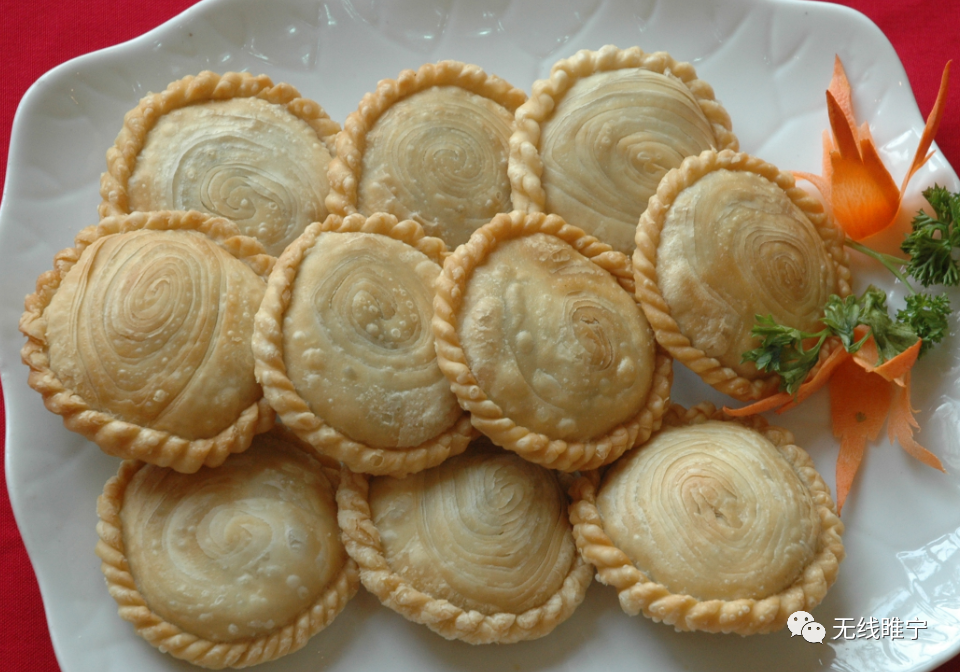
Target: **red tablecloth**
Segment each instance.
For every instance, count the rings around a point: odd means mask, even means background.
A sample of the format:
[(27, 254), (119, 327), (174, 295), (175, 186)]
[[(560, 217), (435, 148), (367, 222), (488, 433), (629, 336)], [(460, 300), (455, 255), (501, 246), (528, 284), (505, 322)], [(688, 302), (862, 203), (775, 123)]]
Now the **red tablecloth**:
[[(0, 80), (0, 182), (5, 176), (11, 126), (16, 106), (28, 86), (48, 70), (73, 57), (128, 40), (168, 20), (192, 4), (194, 0), (158, 0), (147, 3), (112, 0), (35, 0), (31, 3), (3, 0), (0, 45), (4, 72)], [(960, 58), (960, 3), (955, 0), (844, 0), (840, 2), (867, 14), (889, 37), (904, 64), (922, 113), (927, 115), (935, 99), (944, 62)], [(0, 478), (0, 634), (0, 668), (5, 672), (50, 672), (59, 670), (51, 645), (37, 584), (12, 515), (4, 478)], [(954, 77), (954, 86), (937, 140), (941, 150), (955, 168), (960, 165), (960, 81)], [(941, 667), (940, 671), (960, 672), (960, 657)], [(0, 403), (0, 428), (4, 418)]]

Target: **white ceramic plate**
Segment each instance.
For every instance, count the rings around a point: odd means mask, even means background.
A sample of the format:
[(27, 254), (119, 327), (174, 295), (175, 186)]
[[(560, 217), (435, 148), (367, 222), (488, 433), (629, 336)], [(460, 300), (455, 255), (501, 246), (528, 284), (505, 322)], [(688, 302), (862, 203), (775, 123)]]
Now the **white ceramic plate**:
[[(819, 172), (821, 131), (827, 126), (824, 95), (835, 53), (840, 54), (854, 83), (858, 116), (869, 120), (885, 161), (899, 182), (915, 149), (923, 124), (896, 53), (878, 29), (861, 15), (834, 5), (786, 0), (740, 0), (711, 5), (701, 0), (328, 0), (207, 0), (161, 27), (129, 43), (76, 59), (43, 76), (25, 96), (15, 119), (7, 181), (0, 217), (0, 362), (7, 414), (6, 473), (15, 513), (38, 576), (56, 652), (64, 672), (195, 669), (149, 647), (120, 618), (104, 586), (95, 554), (95, 499), (119, 463), (63, 427), (26, 385), (27, 370), (18, 360), (23, 339), (16, 329), (24, 298), (57, 251), (72, 244), (74, 233), (96, 221), (99, 176), (123, 115), (144, 94), (199, 70), (248, 70), (292, 83), (341, 122), (377, 80), (443, 57), (473, 62), (527, 90), (559, 58), (609, 43), (671, 52), (679, 60), (691, 61), (729, 111), (743, 148), (784, 168)], [(510, 646), (476, 648), (446, 641), (386, 609), (362, 591), (334, 624), (299, 652), (261, 669), (290, 671), (313, 670), (657, 670), (928, 670), (960, 651), (960, 383), (960, 348), (954, 336), (917, 366), (914, 400), (923, 429), (919, 439), (941, 457), (951, 474), (934, 473), (883, 441), (871, 448), (844, 512), (848, 554), (838, 582), (814, 616), (827, 627), (827, 640), (817, 645), (783, 632), (750, 638), (676, 633), (670, 627), (621, 614), (613, 591), (595, 583), (575, 616), (544, 640)], [(832, 487), (837, 448), (829, 432), (825, 392), (778, 421), (794, 431)], [(915, 640), (832, 640), (838, 618), (918, 618), (928, 623)], [(960, 185), (951, 167), (938, 155), (912, 181), (910, 209), (919, 205), (919, 190), (936, 180), (956, 190)], [(674, 399), (685, 404), (721, 399), (686, 370), (678, 370)]]

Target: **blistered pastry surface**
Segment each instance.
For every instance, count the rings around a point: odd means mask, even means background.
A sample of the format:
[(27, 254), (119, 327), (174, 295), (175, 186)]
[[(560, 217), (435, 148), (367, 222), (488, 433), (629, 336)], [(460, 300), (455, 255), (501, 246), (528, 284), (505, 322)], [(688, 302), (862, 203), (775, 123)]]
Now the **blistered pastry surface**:
[(559, 101), (552, 114), (542, 125), (540, 153), (543, 164), (542, 184), (546, 197), (545, 208), (627, 253), (632, 251), (636, 224), (663, 175), (686, 157), (718, 145), (711, 127), (692, 92), (678, 78), (639, 68), (629, 68), (597, 73), (579, 80)]
[[(585, 259), (605, 273), (631, 297), (635, 288), (632, 270), (627, 257), (555, 215), (513, 211), (495, 217), (471, 236), (470, 240), (447, 258), (437, 286), (432, 327), (436, 341), (438, 362), (463, 408), (469, 412), (472, 424), (496, 444), (544, 466), (565, 471), (594, 468), (613, 461), (629, 448), (646, 440), (660, 426), (660, 419), (667, 406), (672, 382), (672, 358), (654, 346), (652, 377), (649, 392), (630, 417), (600, 436), (586, 440), (556, 438), (556, 427), (548, 428), (550, 433), (538, 432), (519, 423), (483, 390), (460, 338), (460, 327), (464, 317), (463, 306), (474, 274), (503, 243), (541, 234), (555, 237), (570, 247), (556, 257), (554, 266), (564, 266), (574, 249), (573, 259), (580, 259), (570, 269), (577, 276), (576, 266)], [(593, 333), (601, 322), (591, 318), (580, 324), (581, 330), (566, 329), (568, 336), (585, 338), (580, 345), (586, 356), (582, 363), (589, 367), (592, 355), (611, 354), (612, 350), (604, 346), (602, 331)], [(488, 333), (478, 330), (477, 341), (482, 346), (495, 349), (504, 336), (491, 327)], [(576, 292), (579, 281), (554, 277), (556, 296), (562, 298), (572, 289)], [(529, 407), (537, 401), (529, 399), (529, 390), (517, 389), (523, 406)], [(562, 324), (567, 317), (559, 313), (554, 321)], [(507, 390), (505, 399), (508, 403), (516, 395)], [(545, 324), (544, 343), (552, 337)], [(590, 389), (584, 398), (592, 397), (597, 389)], [(548, 372), (564, 378), (565, 371)], [(498, 364), (494, 363), (490, 370), (496, 375)], [(526, 336), (521, 336), (521, 343), (530, 344)], [(595, 279), (590, 268), (584, 274)], [(574, 428), (568, 421), (564, 430)], [(480, 367), (491, 364), (481, 360)], [(531, 300), (541, 299), (535, 293)]]
[(262, 393), (254, 378), (253, 357), (249, 344), (254, 318), (266, 285), (250, 268), (202, 234), (179, 231), (138, 231), (96, 239), (67, 273), (46, 312), (51, 370), (93, 407), (131, 423), (193, 439), (211, 438), (232, 424), (244, 410), (259, 399)]
[(269, 253), (276, 256), (311, 222), (321, 220), (326, 216), (324, 201), (328, 188), (326, 173), (331, 157), (329, 150), (309, 125), (280, 106), (257, 98), (237, 98), (225, 101), (213, 101), (176, 109), (162, 116), (148, 134), (129, 181), (129, 207), (133, 210), (147, 211), (167, 209), (196, 210), (227, 218), (237, 223), (243, 233), (261, 241)]
[(795, 581), (816, 551), (821, 524), (813, 498), (790, 464), (781, 455), (773, 443), (755, 431), (733, 423), (712, 421), (685, 427), (664, 429), (640, 449), (628, 454), (606, 473), (597, 496), (597, 506), (610, 539), (652, 580), (664, 584), (671, 592), (690, 595), (699, 599), (760, 599), (784, 590)]
[(127, 488), (120, 515), (127, 558), (138, 587), (151, 610), (187, 632), (214, 641), (226, 642), (263, 636), (290, 624), (319, 598), (343, 569), (347, 556), (339, 539), (334, 491), (316, 461), (268, 436), (251, 449), (214, 470), (206, 469), (190, 476), (151, 466), (139, 470)]
[(752, 172), (719, 170), (705, 176), (678, 194), (665, 218), (658, 253), (658, 280), (661, 291), (682, 331), (695, 346), (743, 376), (754, 377), (758, 373), (752, 362), (741, 363), (742, 354), (758, 345), (751, 333), (757, 315), (772, 315), (776, 322), (808, 332), (816, 331), (828, 297), (836, 291), (836, 272), (825, 246), (812, 223), (779, 186)]
[(535, 234), (502, 242), (474, 272), (464, 292), (458, 334), (468, 363), (484, 393), (516, 423), (554, 438), (583, 441), (600, 435), (635, 415), (649, 394), (653, 377), (655, 346), (650, 328), (631, 295), (607, 272), (576, 251), (570, 244), (546, 233)]
[(514, 115), (497, 102), (455, 86), (437, 86), (416, 93), (391, 105), (368, 132), (358, 187), (357, 210), (363, 213), (388, 212), (402, 219), (413, 219), (422, 225), (427, 235), (440, 237), (452, 248), (466, 241), (470, 234), (497, 214), (510, 209), (510, 182), (507, 174), (508, 146)]
[(434, 287), (441, 266), (410, 245), (377, 233), (319, 233), (318, 239), (299, 266), (284, 320), (284, 359), (292, 381), (313, 412), (352, 439), (374, 447), (401, 448), (416, 446), (448, 429), (462, 413), (437, 363), (430, 325)]
[(561, 587), (573, 564), (576, 552), (566, 514), (566, 500), (554, 476), (544, 468), (525, 461), (510, 452), (470, 452), (447, 460), (444, 464), (403, 479), (375, 478), (370, 482), (371, 519), (379, 531), (385, 557), (390, 567), (418, 590), (462, 608), (490, 615), (502, 612), (519, 614), (541, 605)]
[[(263, 387), (265, 398), (287, 427), (322, 455), (332, 457), (356, 472), (402, 476), (427, 468), (463, 451), (475, 433), (468, 417), (449, 402), (450, 388), (441, 382), (418, 386), (434, 379), (431, 367), (439, 368), (429, 327), (430, 301), (423, 305), (424, 287), (435, 290), (428, 282), (449, 252), (441, 239), (425, 236), (419, 224), (381, 212), (369, 217), (355, 213), (344, 217), (329, 215), (325, 221), (312, 224), (286, 249), (274, 268), (256, 318), (252, 342), (256, 375)], [(398, 446), (393, 440), (408, 441), (426, 427), (444, 425), (440, 418), (452, 408), (450, 423), (419, 444)], [(304, 262), (313, 255), (307, 271), (318, 273), (314, 281), (301, 282), (295, 292)], [(329, 410), (332, 418), (343, 422), (344, 432), (318, 411)], [(332, 264), (322, 248), (335, 240)], [(376, 446), (346, 435), (347, 430), (369, 438)], [(298, 292), (296, 319), (287, 311)], [(293, 378), (299, 379), (309, 400), (303, 396)], [(319, 238), (323, 239), (319, 254), (312, 254)], [(319, 383), (330, 380), (329, 390)], [(424, 414), (411, 420), (414, 411)], [(366, 405), (358, 404), (357, 393)]]

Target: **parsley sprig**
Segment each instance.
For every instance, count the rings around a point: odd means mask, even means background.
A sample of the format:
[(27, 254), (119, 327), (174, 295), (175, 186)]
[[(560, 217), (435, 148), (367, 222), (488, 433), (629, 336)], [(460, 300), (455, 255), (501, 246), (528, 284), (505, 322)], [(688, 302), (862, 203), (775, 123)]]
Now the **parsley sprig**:
[(937, 216), (932, 217), (921, 210), (912, 222), (912, 232), (907, 236), (900, 248), (911, 257), (906, 267), (906, 272), (926, 287), (933, 285), (956, 286), (960, 283), (960, 271), (954, 251), (960, 248), (960, 193), (952, 194), (946, 189), (937, 185), (922, 192)]
[[(901, 249), (911, 256), (908, 262), (870, 249), (847, 238), (845, 244), (879, 261), (907, 287), (906, 307), (898, 311), (895, 318), (890, 318), (885, 293), (871, 284), (860, 297), (850, 296), (843, 299), (836, 295), (829, 296), (821, 321), (825, 328), (816, 332), (806, 332), (778, 324), (771, 315), (757, 315), (751, 334), (761, 340), (758, 347), (743, 354), (743, 362), (753, 361), (759, 370), (780, 374), (782, 391), (795, 394), (819, 359), (820, 350), (827, 338), (836, 335), (848, 352), (855, 353), (872, 334), (877, 345), (879, 362), (887, 361), (922, 340), (920, 355), (925, 353), (947, 335), (951, 306), (946, 292), (936, 295), (916, 291), (909, 281), (911, 277), (925, 288), (933, 285), (956, 286), (960, 283), (960, 195), (937, 185), (922, 192), (935, 212), (935, 218), (920, 210), (912, 223), (912, 232), (906, 236)], [(854, 330), (862, 324), (870, 329), (864, 338), (855, 340)]]
[(745, 352), (742, 357), (744, 362), (753, 361), (758, 369), (778, 373), (781, 379), (781, 388), (793, 394), (798, 390), (809, 371), (817, 362), (821, 346), (830, 334), (830, 328), (814, 333), (810, 333), (776, 323), (772, 315), (764, 316), (756, 315), (756, 324), (751, 331), (752, 335), (761, 339), (761, 347)]
[(951, 311), (949, 299), (945, 293), (936, 296), (920, 293), (916, 293), (906, 297), (906, 308), (898, 311), (897, 320), (910, 325), (922, 341), (920, 354), (921, 356), (946, 336), (948, 328), (948, 319)]

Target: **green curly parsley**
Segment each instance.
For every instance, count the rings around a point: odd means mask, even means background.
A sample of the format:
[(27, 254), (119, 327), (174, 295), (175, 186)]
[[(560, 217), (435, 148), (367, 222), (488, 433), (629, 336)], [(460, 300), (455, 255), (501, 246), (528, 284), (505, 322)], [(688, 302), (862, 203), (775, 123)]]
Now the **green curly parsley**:
[(933, 285), (956, 286), (960, 283), (960, 268), (954, 255), (956, 248), (960, 247), (960, 193), (953, 194), (937, 184), (922, 193), (936, 213), (936, 219), (921, 210), (912, 221), (912, 233), (908, 234), (900, 248), (911, 257), (906, 266), (907, 273), (926, 287)]

